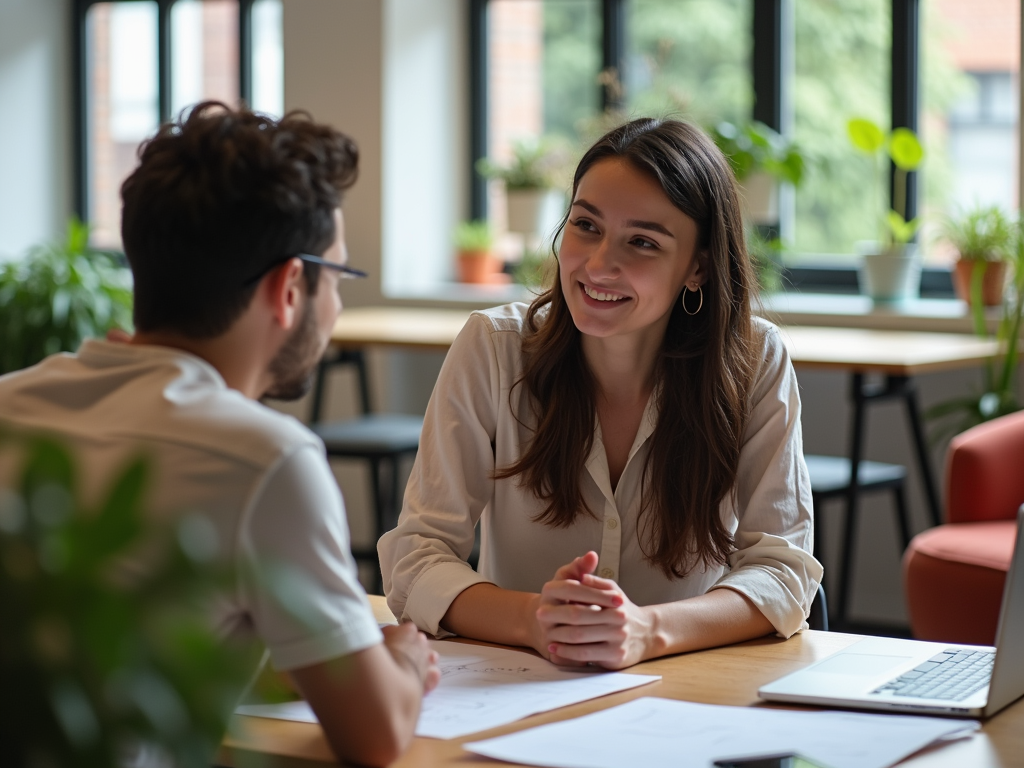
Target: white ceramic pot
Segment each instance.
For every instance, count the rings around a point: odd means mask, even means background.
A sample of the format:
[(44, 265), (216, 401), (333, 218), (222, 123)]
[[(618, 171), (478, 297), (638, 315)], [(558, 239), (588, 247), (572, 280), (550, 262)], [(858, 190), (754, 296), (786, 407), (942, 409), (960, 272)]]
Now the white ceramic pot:
[(739, 189), (743, 204), (744, 211), (748, 222), (758, 225), (779, 225), (779, 185), (777, 180), (767, 173), (759, 171), (751, 174), (739, 183)]
[(560, 190), (548, 189), (531, 189), (527, 190), (507, 190), (507, 227), (509, 231), (535, 237), (544, 237), (553, 231), (564, 211), (564, 195)]
[(899, 302), (918, 297), (920, 293), (921, 264), (916, 244), (908, 244), (904, 246), (894, 246), (885, 252), (864, 253), (859, 272), (860, 292), (876, 302), (885, 303)]

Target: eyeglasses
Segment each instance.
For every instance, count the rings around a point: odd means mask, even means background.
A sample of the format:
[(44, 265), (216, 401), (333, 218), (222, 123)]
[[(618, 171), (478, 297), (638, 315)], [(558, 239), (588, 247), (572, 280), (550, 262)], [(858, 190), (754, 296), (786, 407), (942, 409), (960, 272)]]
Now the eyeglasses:
[(356, 279), (368, 277), (368, 273), (341, 263), (326, 260), (311, 254), (299, 253), (284, 258), (271, 264), (256, 275), (243, 283), (243, 287), (249, 287), (258, 281), (268, 273), (291, 258), (297, 258), (305, 262), (319, 265), (337, 271), (341, 279)]

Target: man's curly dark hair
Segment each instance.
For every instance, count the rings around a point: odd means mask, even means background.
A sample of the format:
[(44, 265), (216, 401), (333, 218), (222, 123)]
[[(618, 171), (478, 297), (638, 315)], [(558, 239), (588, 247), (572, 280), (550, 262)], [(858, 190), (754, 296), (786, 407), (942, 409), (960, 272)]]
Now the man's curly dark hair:
[[(340, 205), (343, 192), (355, 183), (359, 153), (352, 139), (328, 126), (315, 123), (306, 112), (291, 112), (279, 120), (244, 109), (235, 110), (219, 102), (208, 101), (195, 106), (185, 118), (166, 124), (139, 148), (139, 165), (122, 185), (122, 240), (134, 277), (134, 319), (137, 330), (173, 332), (192, 338), (212, 338), (226, 331), (250, 304), (260, 276), (276, 264), (298, 253), (322, 254), (336, 238), (333, 211)], [(303, 264), (309, 293), (315, 295), (320, 267)]]

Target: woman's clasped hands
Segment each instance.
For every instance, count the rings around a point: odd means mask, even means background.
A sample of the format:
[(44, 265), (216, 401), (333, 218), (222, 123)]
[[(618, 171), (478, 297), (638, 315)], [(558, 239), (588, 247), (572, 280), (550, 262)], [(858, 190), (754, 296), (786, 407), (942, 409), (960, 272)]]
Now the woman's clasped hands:
[(553, 578), (545, 584), (537, 600), (536, 623), (533, 629), (535, 648), (553, 663), (572, 666), (591, 665), (611, 669), (626, 668), (657, 654), (651, 652), (657, 637), (653, 614), (630, 600), (615, 581), (593, 575), (598, 563), (598, 555), (591, 551), (558, 569)]

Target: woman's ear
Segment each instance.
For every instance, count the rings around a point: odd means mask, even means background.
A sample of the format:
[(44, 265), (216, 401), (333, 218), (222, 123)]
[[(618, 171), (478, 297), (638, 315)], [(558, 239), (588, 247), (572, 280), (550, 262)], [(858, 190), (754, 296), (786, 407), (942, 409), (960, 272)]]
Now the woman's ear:
[(292, 330), (297, 323), (301, 313), (302, 303), (305, 299), (305, 291), (303, 263), (299, 258), (292, 258), (270, 273), (264, 281), (261, 291), (269, 305), (275, 321), (283, 330)]
[(706, 251), (698, 251), (695, 256), (694, 263), (691, 273), (685, 282), (685, 284), (691, 291), (695, 291), (705, 283), (707, 278), (707, 255)]

